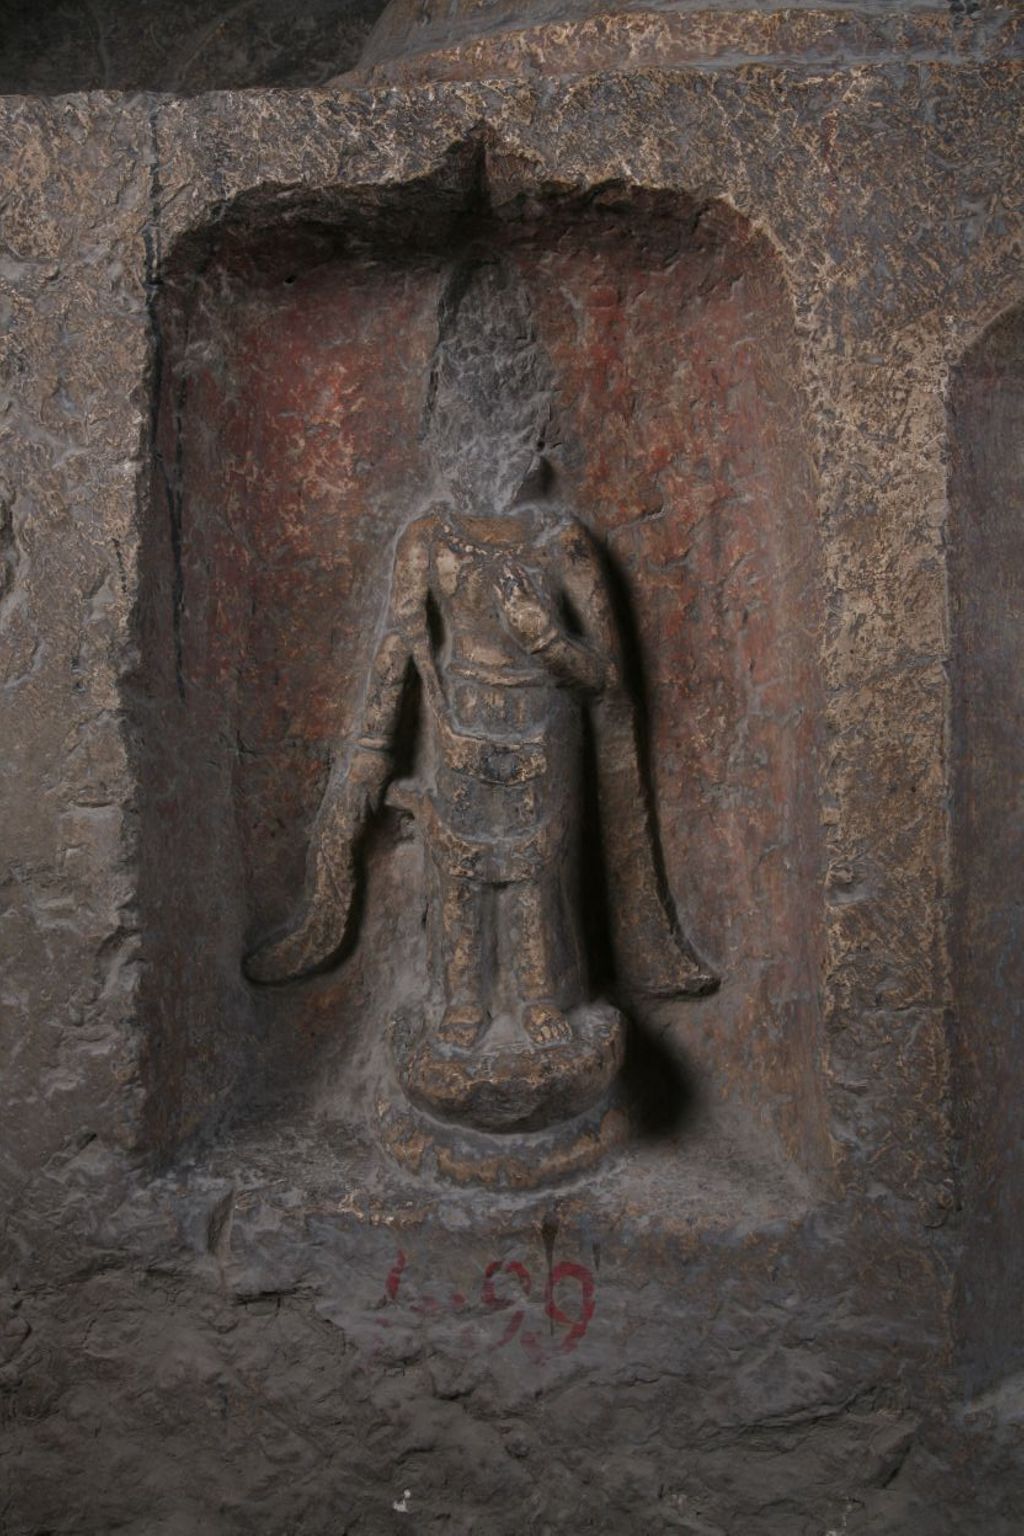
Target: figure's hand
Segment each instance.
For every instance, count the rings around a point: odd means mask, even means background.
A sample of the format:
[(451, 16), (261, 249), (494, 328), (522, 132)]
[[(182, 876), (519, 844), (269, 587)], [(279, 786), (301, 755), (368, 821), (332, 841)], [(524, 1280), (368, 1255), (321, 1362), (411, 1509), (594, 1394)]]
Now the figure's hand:
[(530, 577), (518, 562), (509, 559), (505, 563), (496, 583), (496, 587), (505, 620), (516, 639), (529, 651), (534, 652), (556, 638), (562, 632), (557, 617), (550, 604), (541, 594)]
[(297, 926), (282, 936), (264, 942), (246, 957), (243, 968), (247, 977), (257, 984), (281, 983), (307, 974), (317, 969), (337, 953), (345, 941), (355, 893), (355, 870), (351, 860), (342, 869), (332, 868), (322, 858), (317, 861), (312, 890), (307, 901), (304, 915)]

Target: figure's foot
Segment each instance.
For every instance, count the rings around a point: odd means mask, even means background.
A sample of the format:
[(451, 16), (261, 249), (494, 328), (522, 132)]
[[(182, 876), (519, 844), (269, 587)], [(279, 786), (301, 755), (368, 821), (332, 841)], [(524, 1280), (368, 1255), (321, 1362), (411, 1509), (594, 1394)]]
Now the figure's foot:
[(523, 1013), (523, 1025), (528, 1038), (536, 1045), (555, 1045), (569, 1043), (573, 1037), (572, 1027), (566, 1015), (546, 1001), (527, 1005)]
[(435, 1033), (439, 1043), (461, 1050), (470, 1050), (475, 1045), (480, 1034), (483, 1023), (483, 1015), (480, 1009), (449, 1007), (445, 1011)]

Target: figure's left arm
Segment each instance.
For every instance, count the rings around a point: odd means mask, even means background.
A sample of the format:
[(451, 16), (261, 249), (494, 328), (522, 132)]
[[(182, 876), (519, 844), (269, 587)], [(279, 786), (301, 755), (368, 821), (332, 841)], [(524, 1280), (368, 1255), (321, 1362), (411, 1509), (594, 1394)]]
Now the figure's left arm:
[(598, 665), (601, 673), (600, 690), (609, 693), (618, 691), (622, 685), (622, 663), (619, 631), (612, 605), (607, 576), (598, 547), (592, 535), (580, 524), (574, 521), (569, 526), (562, 538), (563, 557), (562, 584), (581, 633), (578, 643)]

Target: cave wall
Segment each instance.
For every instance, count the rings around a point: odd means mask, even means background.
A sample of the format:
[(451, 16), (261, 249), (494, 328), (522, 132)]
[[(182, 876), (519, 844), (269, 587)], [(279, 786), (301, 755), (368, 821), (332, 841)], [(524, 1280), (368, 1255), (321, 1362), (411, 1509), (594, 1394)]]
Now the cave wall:
[[(4, 215), (3, 720), (7, 804), (4, 941), (5, 1454), (11, 1530), (239, 1530), (435, 1527), (741, 1530), (1016, 1531), (1020, 1383), (1003, 1319), (1013, 1272), (987, 1267), (1013, 1188), (990, 1177), (1016, 1121), (993, 1082), (1009, 1057), (996, 1015), (975, 1016), (949, 961), (970, 931), (970, 879), (997, 880), (972, 834), (970, 711), (985, 695), (983, 632), (1005, 593), (1013, 523), (990, 510), (1009, 470), (983, 454), (971, 491), (963, 445), (999, 441), (1014, 389), (970, 393), (998, 361), (977, 338), (1020, 299), (1019, 65), (985, 53), (982, 31), (933, 58), (823, 69), (761, 64), (552, 81), (506, 75), (407, 89), (214, 93), (180, 101), (107, 95), (0, 103), (9, 189)], [(462, 210), (470, 187), (527, 265), (565, 396), (564, 479), (606, 535), (635, 603), (658, 752), (652, 760), (670, 873), (681, 908), (729, 980), (720, 994), (659, 1020), (667, 1050), (693, 1058), (733, 1111), (644, 1147), (592, 1180), (523, 1201), (454, 1195), (392, 1176), (371, 1143), (326, 1117), (316, 1094), (347, 1061), (313, 1054), (342, 1002), (369, 996), (392, 934), (367, 945), (366, 968), (273, 1007), (240, 981), (239, 948), (285, 903), (331, 736), (343, 719), (356, 562), (373, 561), (416, 473), (410, 423), (432, 334), (437, 261), (410, 259), (427, 226)], [(388, 850), (380, 879), (400, 894), (416, 869), (410, 843)], [(361, 389), (339, 413), (340, 373), (322, 392), (321, 356), (352, 367)], [(354, 422), (391, 468), (383, 481), (361, 474)], [(410, 216), (400, 260), (375, 264), (373, 243)], [(348, 536), (335, 515), (337, 477), (366, 513)], [(679, 258), (653, 260), (666, 199)], [(961, 578), (976, 565), (1001, 576), (976, 590)], [(289, 400), (320, 430), (292, 434)], [(551, 198), (586, 208), (559, 224)], [(991, 1312), (974, 1301), (995, 1274)]]

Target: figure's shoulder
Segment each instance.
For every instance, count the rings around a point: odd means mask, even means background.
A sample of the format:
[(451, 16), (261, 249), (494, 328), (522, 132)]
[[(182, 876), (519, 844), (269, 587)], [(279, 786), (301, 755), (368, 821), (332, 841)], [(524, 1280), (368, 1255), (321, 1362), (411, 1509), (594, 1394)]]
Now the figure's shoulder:
[(432, 506), (417, 514), (406, 523), (399, 532), (395, 545), (396, 563), (406, 562), (429, 550), (436, 538), (442, 510), (437, 506)]

